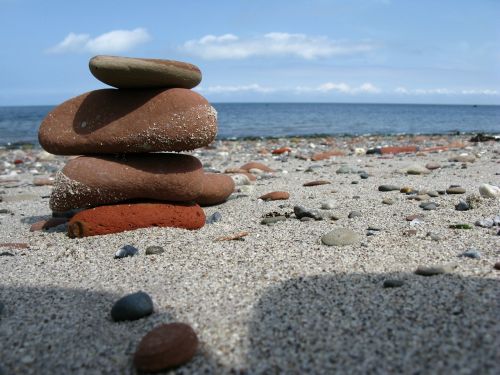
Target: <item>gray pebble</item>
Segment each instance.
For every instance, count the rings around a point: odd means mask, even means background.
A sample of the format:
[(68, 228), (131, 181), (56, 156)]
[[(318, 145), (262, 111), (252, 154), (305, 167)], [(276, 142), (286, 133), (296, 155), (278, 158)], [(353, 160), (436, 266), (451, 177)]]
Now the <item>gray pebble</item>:
[(470, 249), (464, 252), (459, 256), (464, 257), (475, 259), (480, 259), (481, 257), (481, 255), (479, 251), (474, 249)]
[(337, 169), (336, 173), (339, 174), (344, 174), (353, 173), (353, 172), (352, 168), (346, 165), (344, 165)]
[(130, 245), (125, 245), (116, 252), (114, 258), (117, 259), (134, 256), (134, 255), (138, 254), (139, 250), (136, 248)]
[(307, 217), (303, 217), (299, 220), (302, 222), (315, 221), (315, 219), (305, 216)]
[(361, 217), (362, 215), (363, 214), (359, 211), (351, 211), (348, 216), (348, 218), (352, 218)]
[(381, 231), (382, 229), (381, 227), (370, 225), (368, 228), (368, 230), (373, 231)]
[(440, 241), (442, 238), (437, 234), (432, 232), (428, 232), (427, 235), (431, 240), (436, 241)]
[(153, 302), (150, 296), (144, 292), (140, 291), (139, 292), (127, 295), (118, 300), (113, 306), (111, 312), (111, 316), (114, 321), (125, 321), (136, 320), (152, 314), (153, 310)]
[(428, 211), (429, 210), (433, 210), (437, 209), (438, 205), (434, 202), (423, 202), (418, 206), (424, 210)]
[(378, 191), (384, 192), (393, 191), (399, 191), (400, 189), (400, 188), (394, 185), (381, 185), (378, 187)]
[(329, 232), (322, 236), (321, 240), (323, 244), (330, 246), (344, 246), (352, 244), (361, 241), (361, 236), (355, 232), (349, 229), (345, 228), (338, 228)]
[(431, 276), (449, 273), (457, 266), (453, 264), (448, 264), (450, 265), (444, 265), (424, 266), (420, 266), (416, 269), (415, 274), (423, 276)]
[(461, 199), (457, 205), (455, 205), (455, 210), (460, 211), (468, 211), (470, 208), (469, 204), (465, 201)]
[(404, 282), (402, 280), (394, 279), (388, 279), (384, 281), (383, 286), (385, 288), (392, 288), (399, 287), (403, 286)]
[(163, 247), (159, 246), (148, 246), (145, 250), (145, 254), (148, 255), (156, 255), (165, 252), (165, 250)]
[(327, 210), (332, 209), (333, 209), (335, 205), (335, 202), (333, 201), (325, 201), (321, 203), (321, 209)]
[(213, 224), (222, 220), (222, 214), (218, 211), (217, 211), (213, 213), (213, 214), (206, 218), (206, 224)]
[(360, 178), (363, 179), (367, 179), (369, 178), (369, 174), (365, 172), (363, 172), (359, 174)]
[(494, 220), (492, 219), (480, 219), (475, 222), (475, 225), (484, 228), (489, 228), (493, 227), (494, 223)]
[(395, 203), (393, 199), (389, 198), (385, 198), (382, 200), (382, 204), (391, 205), (393, 205)]
[(427, 191), (427, 195), (429, 195), (431, 197), (436, 198), (434, 197), (439, 197), (439, 193), (438, 192), (434, 190), (429, 190), (431, 191)]
[(6, 251), (2, 252), (1, 251), (0, 256), (14, 256), (14, 254)]
[(465, 189), (459, 186), (453, 185), (451, 185), (447, 190), (446, 188), (446, 193), (449, 194), (463, 194), (467, 191)]
[(311, 218), (315, 220), (322, 220), (323, 218), (320, 212), (316, 210), (310, 209), (308, 209), (302, 206), (296, 205), (298, 206), (294, 206), (294, 212), (297, 219), (302, 219), (303, 217), (307, 217)]
[(359, 181), (355, 180), (350, 182), (352, 183), (350, 184), (359, 184)]

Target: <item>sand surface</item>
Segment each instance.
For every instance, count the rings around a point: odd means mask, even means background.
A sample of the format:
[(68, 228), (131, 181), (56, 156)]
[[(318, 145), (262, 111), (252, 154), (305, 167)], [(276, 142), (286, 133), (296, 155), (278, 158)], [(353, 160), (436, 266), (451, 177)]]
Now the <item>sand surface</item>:
[[(45, 231), (29, 232), (31, 223), (50, 217), (48, 201), (52, 186), (33, 186), (34, 168), (46, 176), (63, 166), (65, 157), (39, 162), (38, 167), (13, 166), (13, 159), (23, 157), (35, 162), (39, 151), (0, 150), (0, 158), (5, 162), (0, 180), (1, 208), (9, 212), (0, 214), (0, 243), (28, 243), (29, 249), (0, 248), (15, 256), (0, 256), (0, 301), (5, 306), (0, 315), (0, 374), (133, 374), (132, 357), (139, 340), (158, 323), (185, 322), (193, 327), (202, 343), (194, 360), (174, 372), (181, 374), (320, 374), (331, 373), (352, 374), (421, 373), (438, 374), (497, 374), (500, 357), (500, 272), (493, 267), (500, 259), (499, 229), (473, 226), (475, 221), (500, 215), (500, 203), (494, 199), (482, 199), (469, 211), (454, 210), (460, 198), (477, 193), (482, 182), (500, 186), (500, 142), (469, 143), (466, 136), (439, 137), (370, 137), (327, 139), (291, 139), (216, 142), (212, 148), (193, 152), (206, 166), (220, 171), (252, 161), (261, 161), (277, 171), (260, 177), (253, 185), (224, 204), (205, 208), (207, 216), (219, 210), (223, 220), (196, 231), (156, 228), (78, 239), (67, 238), (64, 225)], [(109, 316), (112, 305), (119, 297), (141, 290), (147, 292), (155, 303), (154, 315), (132, 322), (114, 323)], [(444, 195), (429, 199), (440, 204), (435, 211), (423, 211), (417, 202), (398, 192), (378, 192), (381, 183), (431, 190), (444, 190), (454, 183), (467, 189), (464, 195)], [(264, 214), (271, 212), (291, 213), (295, 204), (318, 210), (324, 201), (331, 201), (339, 220), (301, 221), (293, 217), (271, 226), (259, 224)], [(456, 145), (445, 151), (402, 155), (355, 155), (354, 148), (414, 144), (422, 148), (439, 145)], [(331, 247), (321, 244), (321, 236), (334, 228), (350, 228), (361, 235), (361, 240), (345, 247)], [(456, 264), (456, 268), (450, 273), (426, 278), (413, 273), (419, 265)], [(426, 175), (407, 175), (400, 170), (411, 164), (423, 164), (437, 162), (442, 166)], [(316, 162), (295, 157), (334, 148), (347, 154)], [(261, 194), (279, 190), (289, 191), (290, 200), (266, 202), (257, 199)], [(140, 255), (119, 260), (112, 257), (123, 244), (138, 247)], [(342, 164), (370, 173), (370, 178), (361, 180), (358, 173), (336, 174)], [(243, 240), (218, 242), (215, 238), (244, 231), (249, 233)], [(293, 151), (289, 157), (262, 152), (289, 145)], [(161, 255), (144, 255), (146, 246), (161, 245), (167, 250)], [(398, 288), (382, 288), (385, 279), (403, 279), (404, 285)], [(448, 161), (461, 154), (475, 155), (475, 162), (465, 163)], [(471, 248), (481, 252), (480, 260), (458, 256)], [(325, 186), (303, 187), (303, 183), (317, 179), (332, 181)], [(468, 223), (474, 228), (466, 230), (449, 229), (449, 224)], [(420, 222), (405, 221), (406, 215), (423, 214)], [(381, 229), (376, 235), (366, 236), (369, 225)], [(360, 211), (362, 216), (348, 219), (349, 212)], [(393, 205), (381, 204), (387, 196), (395, 200)], [(438, 241), (429, 238), (428, 232), (436, 234)], [(11, 196), (25, 197), (9, 202)]]

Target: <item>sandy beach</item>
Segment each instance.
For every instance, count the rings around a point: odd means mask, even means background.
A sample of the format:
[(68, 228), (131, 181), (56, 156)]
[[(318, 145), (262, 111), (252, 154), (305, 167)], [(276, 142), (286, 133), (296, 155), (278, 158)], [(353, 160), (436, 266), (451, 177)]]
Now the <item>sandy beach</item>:
[[(51, 217), (48, 201), (52, 185), (34, 186), (34, 178), (53, 177), (68, 158), (48, 155), (39, 149), (0, 150), (0, 274), (0, 374), (135, 374), (131, 359), (141, 338), (159, 323), (184, 322), (192, 326), (201, 343), (194, 360), (170, 373), (189, 374), (347, 374), (425, 373), (434, 374), (497, 374), (500, 355), (500, 271), (493, 267), (500, 259), (499, 226), (481, 227), (474, 223), (500, 215), (500, 200), (479, 196), (480, 184), (500, 185), (500, 143), (493, 141), (473, 143), (470, 135), (438, 136), (376, 136), (324, 138), (291, 138), (216, 142), (211, 146), (190, 153), (200, 159), (207, 171), (222, 172), (251, 161), (262, 162), (276, 171), (257, 175), (257, 180), (249, 185), (241, 185), (225, 204), (204, 208), (207, 217), (219, 211), (223, 220), (194, 231), (170, 228), (151, 228), (103, 236), (69, 239), (64, 224), (47, 230), (30, 232), (32, 223)], [(113, 322), (109, 314), (114, 302), (124, 295), (144, 290), (154, 301), (154, 314), (132, 322)], [(378, 191), (384, 183), (420, 191), (444, 191), (454, 184), (466, 189), (464, 194), (440, 194), (423, 200), (437, 203), (435, 209), (423, 210), (414, 195), (393, 191)], [(323, 235), (337, 228), (351, 228), (360, 238), (347, 246), (327, 246), (320, 241)], [(295, 218), (294, 207), (298, 205), (337, 218), (302, 221)], [(416, 145), (418, 151), (402, 154), (365, 154), (376, 147)], [(417, 267), (444, 265), (449, 272), (429, 277), (414, 274)], [(125, 244), (139, 248), (139, 255), (122, 259), (113, 259), (115, 252)], [(257, 197), (273, 191), (289, 191), (290, 199), (264, 202)], [(273, 212), (289, 217), (272, 225), (260, 224), (263, 217)], [(336, 156), (315, 162), (310, 156), (329, 150), (338, 151)], [(165, 253), (145, 256), (146, 246), (163, 246)], [(242, 232), (248, 232), (241, 240), (216, 241), (220, 237)], [(431, 162), (438, 167), (420, 174), (408, 174), (408, 169), (422, 169)], [(404, 282), (400, 287), (384, 288), (383, 283), (391, 278)], [(303, 183), (323, 179), (331, 183), (306, 188)], [(463, 212), (455, 208), (461, 198), (472, 206)], [(290, 147), (290, 154), (271, 154), (278, 147)], [(470, 229), (450, 229), (450, 225), (469, 224)], [(461, 255), (471, 250), (480, 256), (476, 259)]]

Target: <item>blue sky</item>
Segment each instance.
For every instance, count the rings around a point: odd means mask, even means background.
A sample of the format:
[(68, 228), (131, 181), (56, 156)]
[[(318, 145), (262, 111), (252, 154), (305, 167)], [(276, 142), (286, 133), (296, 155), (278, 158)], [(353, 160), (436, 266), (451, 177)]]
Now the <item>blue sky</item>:
[(0, 105), (23, 105), (56, 104), (84, 92), (105, 87), (91, 75), (88, 69), (88, 59), (97, 54), (174, 59), (194, 63), (202, 69), (203, 79), (197, 90), (213, 102), (339, 102), (500, 104), (500, 0), (359, 0), (327, 1), (273, 0), (231, 1), (64, 1), (0, 0)]

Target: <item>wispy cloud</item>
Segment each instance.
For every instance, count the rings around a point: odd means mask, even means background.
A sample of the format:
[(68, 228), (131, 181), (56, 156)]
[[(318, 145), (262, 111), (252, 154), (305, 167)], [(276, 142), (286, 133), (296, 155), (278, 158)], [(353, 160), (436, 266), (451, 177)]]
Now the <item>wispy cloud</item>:
[(493, 89), (450, 89), (446, 88), (414, 89), (408, 89), (405, 87), (397, 87), (393, 92), (397, 94), (408, 95), (485, 95), (489, 96), (494, 95), (500, 95), (500, 91)]
[(295, 88), (295, 91), (299, 93), (315, 92), (320, 93), (324, 93), (335, 92), (347, 94), (357, 94), (361, 93), (370, 94), (376, 94), (383, 91), (371, 83), (367, 82), (362, 84), (358, 86), (353, 86), (342, 82), (340, 83), (328, 82), (323, 84), (322, 84), (315, 87), (299, 86)]
[(46, 51), (50, 53), (88, 52), (93, 53), (115, 53), (128, 51), (138, 45), (149, 41), (151, 37), (145, 28), (137, 28), (132, 30), (115, 30), (105, 33), (93, 38), (88, 34), (81, 34), (69, 33), (61, 42)]
[(243, 59), (253, 57), (264, 57), (293, 56), (309, 60), (340, 55), (348, 55), (370, 51), (376, 48), (375, 44), (370, 42), (360, 42), (356, 43), (344, 41), (340, 41), (332, 40), (324, 36), (310, 36), (303, 34), (294, 34), (278, 32), (273, 32), (250, 38), (241, 38), (233, 34), (226, 34), (218, 36), (212, 35), (208, 35), (196, 40), (190, 40), (184, 43), (182, 49), (189, 53), (208, 60), (223, 59)]
[(204, 93), (230, 93), (245, 92), (268, 93), (277, 91), (276, 89), (269, 87), (264, 87), (258, 84), (254, 84), (244, 85), (240, 85), (228, 86), (218, 85), (206, 87), (199, 87), (194, 90)]

